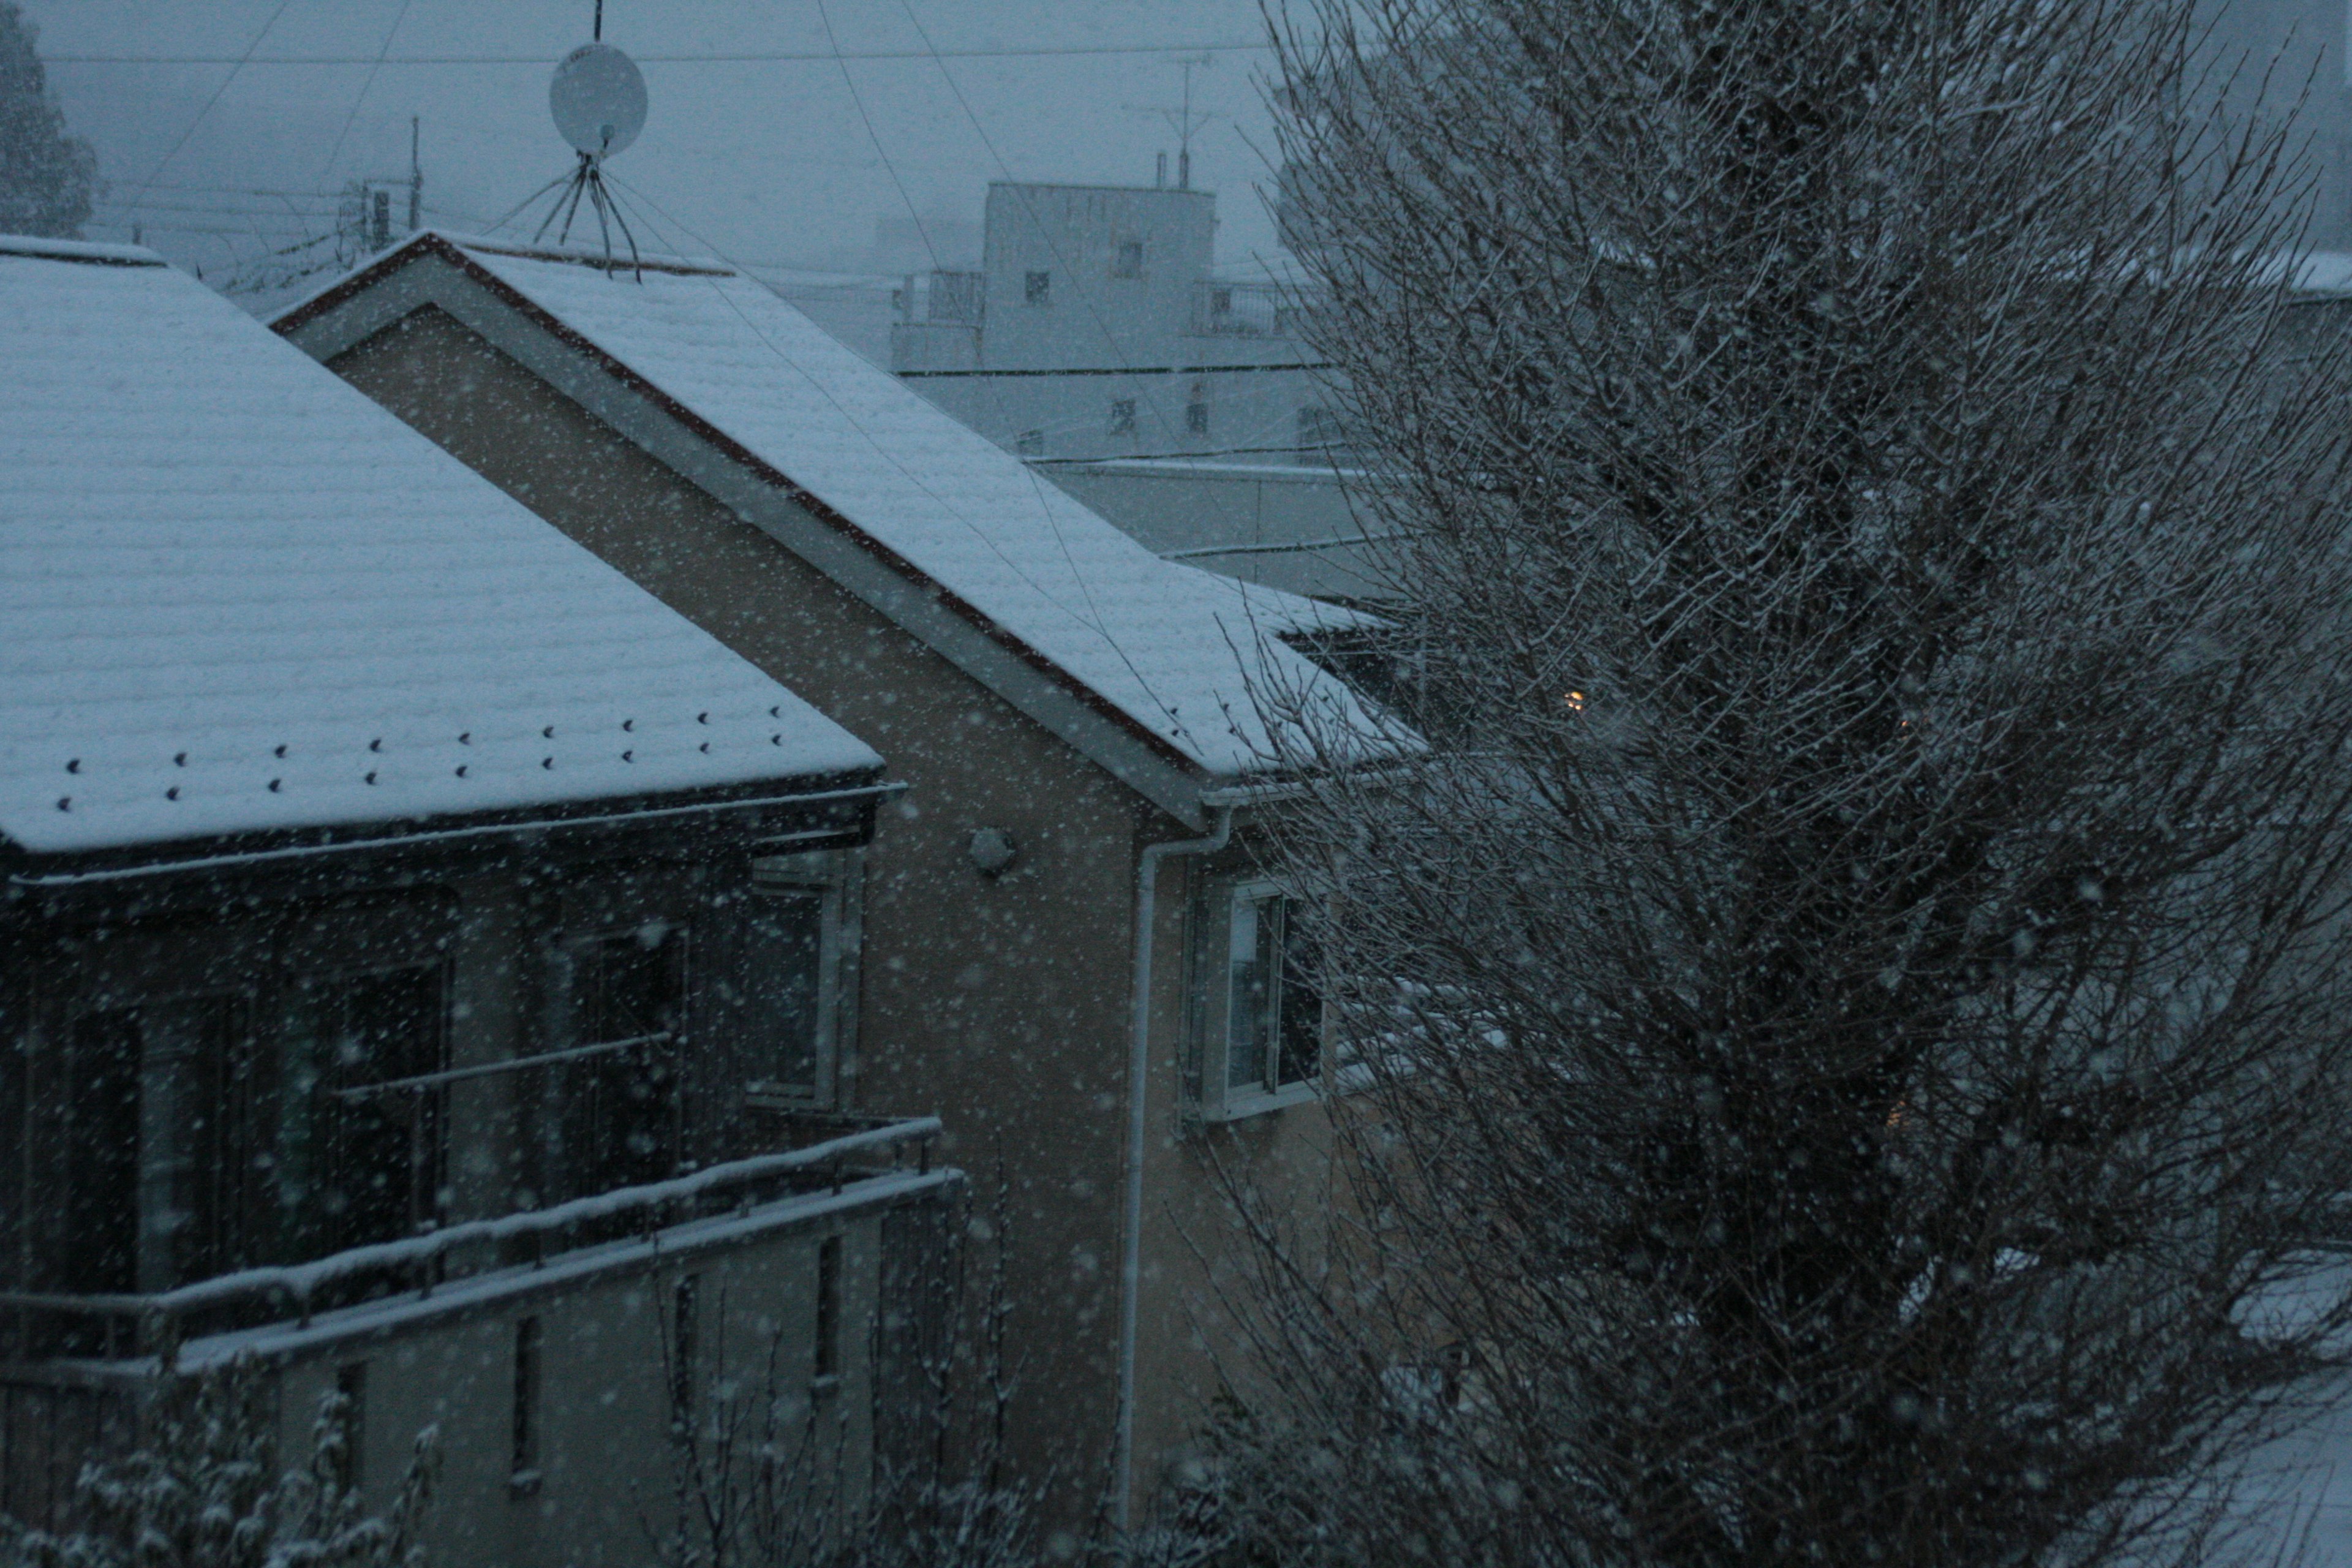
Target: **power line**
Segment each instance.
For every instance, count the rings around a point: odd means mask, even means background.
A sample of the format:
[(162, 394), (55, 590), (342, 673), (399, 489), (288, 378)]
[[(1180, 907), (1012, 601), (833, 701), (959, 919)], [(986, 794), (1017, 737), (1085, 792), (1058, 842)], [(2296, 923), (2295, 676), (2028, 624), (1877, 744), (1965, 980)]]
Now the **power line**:
[(331, 176), (335, 161), (355, 121), (364, 100), (387, 57), (390, 47), (414, 0), (402, 0), (400, 5), (360, 88), (353, 99), (346, 120), (331, 147), (321, 172), (321, 178)]
[(292, 1), (281, 0), (277, 8), (249, 41), (243, 54), (234, 59), (213, 62), (230, 64), (231, 69), (179, 137), (149, 174), (136, 195), (141, 197), (179, 153), (246, 66), (251, 62), (259, 46)]
[[(1266, 52), (1274, 47), (1263, 41), (1229, 40), (1202, 43), (960, 48), (935, 51), (899, 49), (836, 53), (827, 50), (755, 51), (696, 54), (640, 54), (633, 56), (640, 64), (667, 64), (867, 61), (927, 61), (936, 58), (1030, 58), (1207, 53), (1238, 51)], [(551, 62), (544, 54), (376, 56), (216, 56), (112, 55), (61, 53), (43, 55), (44, 65), (198, 65), (366, 67), (467, 65), (548, 67)]]

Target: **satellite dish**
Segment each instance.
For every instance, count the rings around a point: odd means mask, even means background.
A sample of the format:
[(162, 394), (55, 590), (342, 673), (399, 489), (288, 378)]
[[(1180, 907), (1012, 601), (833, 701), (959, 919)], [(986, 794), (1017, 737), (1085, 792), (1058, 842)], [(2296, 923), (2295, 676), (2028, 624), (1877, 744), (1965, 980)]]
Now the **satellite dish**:
[(556, 66), (550, 86), (550, 111), (562, 136), (583, 155), (597, 161), (625, 150), (642, 132), (649, 103), (644, 79), (636, 64), (621, 49), (597, 41), (576, 47)]

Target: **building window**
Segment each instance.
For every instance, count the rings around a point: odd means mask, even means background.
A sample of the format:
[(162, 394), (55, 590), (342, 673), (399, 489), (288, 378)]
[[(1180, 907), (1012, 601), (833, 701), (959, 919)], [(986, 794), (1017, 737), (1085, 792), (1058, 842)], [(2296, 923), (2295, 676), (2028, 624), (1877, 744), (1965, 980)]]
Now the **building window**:
[(1131, 397), (1111, 399), (1109, 409), (1108, 430), (1111, 435), (1130, 435), (1135, 432), (1137, 421), (1137, 400)]
[(1039, 457), (1044, 455), (1045, 447), (1045, 432), (1034, 428), (1020, 432), (1015, 440), (1015, 450), (1017, 455), (1024, 457)]
[(1212, 1120), (1229, 1120), (1311, 1097), (1321, 1078), (1325, 1021), (1314, 921), (1317, 906), (1262, 881), (1225, 888), (1212, 899), (1202, 931), (1216, 957), (1205, 966), (1207, 1037), (1201, 1084), (1202, 1112)]
[(83, 1014), (68, 1028), (57, 1111), (62, 1171), (55, 1283), (75, 1291), (160, 1290), (239, 1268), (303, 1259), (410, 1235), (436, 1213), (443, 1160), (444, 984), (438, 964), (372, 973), (300, 977), (261, 1010), (254, 998), (236, 994), (161, 1000)]
[(818, 1245), (816, 1258), (816, 1288), (814, 1371), (817, 1380), (838, 1379), (842, 1367), (842, 1238), (837, 1235), (825, 1237)]
[(364, 1483), (364, 1446), (367, 1386), (367, 1363), (356, 1361), (339, 1367), (336, 1375), (335, 1437), (339, 1446), (333, 1456), (333, 1469), (337, 1482), (346, 1491), (357, 1489)]
[(520, 1318), (515, 1326), (510, 1433), (510, 1486), (519, 1490), (535, 1489), (540, 1479), (543, 1338), (542, 1319), (535, 1315)]
[(746, 1095), (777, 1109), (832, 1104), (835, 1099), (843, 1053), (854, 1044), (856, 975), (861, 925), (858, 913), (859, 859), (855, 852), (819, 851), (754, 858), (751, 897), (731, 906), (743, 911), (738, 986), (723, 989), (742, 1003), (733, 1026), (740, 1081)]
[(446, 1065), (443, 976), (438, 966), (418, 966), (372, 973), (310, 978), (297, 987), (287, 1053), (278, 1173), (280, 1203), (297, 1229), (295, 1251), (311, 1257), (406, 1236), (435, 1215), (440, 1182), (443, 1090), (438, 1082), (411, 1083), (437, 1073)]
[(1030, 270), (1024, 274), (1024, 302), (1031, 306), (1047, 306), (1051, 304), (1051, 272), (1046, 270)]
[(677, 1281), (673, 1295), (670, 1378), (671, 1417), (674, 1429), (692, 1421), (696, 1403), (698, 1342), (699, 1275), (687, 1275)]
[(1185, 409), (1185, 424), (1187, 434), (1193, 437), (1206, 437), (1210, 430), (1210, 408), (1206, 400), (1197, 398), (1188, 403)]
[(688, 941), (685, 930), (657, 919), (628, 931), (568, 943), (571, 1047), (604, 1047), (561, 1065), (560, 1113), (552, 1131), (552, 1197), (570, 1197), (664, 1179), (675, 1173), (682, 1134), (678, 1069), (686, 1010)]
[(824, 972), (827, 895), (820, 889), (767, 890), (753, 903), (747, 925), (746, 994), (749, 1004), (741, 1035), (747, 1050), (746, 1077), (751, 1089), (814, 1100), (824, 1089)]
[(1228, 931), (1227, 1089), (1267, 1092), (1312, 1081), (1319, 1066), (1322, 1016), (1304, 921), (1292, 918), (1297, 902), (1276, 890), (1244, 889), (1234, 894)]
[(1111, 268), (1111, 277), (1121, 279), (1136, 279), (1143, 277), (1143, 262), (1144, 246), (1140, 240), (1120, 241), (1117, 247)]

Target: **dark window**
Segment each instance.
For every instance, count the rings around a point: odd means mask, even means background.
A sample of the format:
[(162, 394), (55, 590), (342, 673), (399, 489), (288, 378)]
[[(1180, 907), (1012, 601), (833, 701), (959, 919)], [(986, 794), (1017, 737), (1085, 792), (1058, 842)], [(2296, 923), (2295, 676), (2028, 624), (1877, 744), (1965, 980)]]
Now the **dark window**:
[(365, 1362), (348, 1363), (339, 1368), (336, 1376), (337, 1406), (335, 1415), (337, 1448), (333, 1452), (333, 1473), (338, 1483), (345, 1491), (359, 1488), (363, 1482), (363, 1451), (367, 1380)]
[(1112, 400), (1109, 406), (1108, 430), (1113, 435), (1131, 434), (1136, 430), (1137, 417), (1137, 401), (1133, 398), (1118, 398)]
[(1185, 420), (1187, 434), (1192, 436), (1207, 436), (1210, 428), (1210, 406), (1205, 401), (1195, 400), (1187, 404), (1185, 411)]
[(63, 1289), (79, 1292), (129, 1292), (138, 1288), (142, 1033), (136, 1010), (123, 1009), (86, 1014), (72, 1024), (64, 1076), (59, 1148), (64, 1183), (62, 1232), (56, 1282)]
[(243, 998), (216, 995), (84, 1015), (73, 1026), (63, 1108), (66, 1203), (60, 1267), (68, 1289), (94, 1290), (163, 1289), (269, 1258), (265, 1107), (258, 1103), (262, 1076)]
[(1323, 1018), (1318, 979), (1318, 962), (1307, 911), (1302, 904), (1279, 893), (1236, 893), (1231, 907), (1227, 971), (1227, 1089), (1265, 1092), (1313, 1079), (1318, 1070)]
[(541, 1319), (529, 1315), (518, 1321), (515, 1332), (512, 1392), (510, 1472), (515, 1482), (535, 1481), (540, 1465), (540, 1441), (542, 1342)]
[(278, 1194), (298, 1253), (312, 1256), (407, 1236), (436, 1214), (440, 1176), (442, 1091), (438, 1084), (403, 1082), (439, 1072), (446, 1064), (442, 973), (436, 965), (309, 980), (297, 988), (288, 1049), (278, 1164)]
[(555, 1165), (556, 1195), (567, 1197), (664, 1179), (676, 1173), (681, 1133), (677, 1062), (685, 1010), (687, 942), (683, 930), (651, 921), (631, 932), (587, 941), (572, 949), (572, 1045), (614, 1047), (564, 1064)]
[(440, 970), (431, 967), (302, 981), (289, 994), (275, 1039), (256, 1033), (254, 1006), (243, 996), (202, 996), (83, 1015), (70, 1029), (62, 1096), (59, 1285), (83, 1290), (161, 1289), (246, 1267), (293, 1260), (408, 1235), (435, 1211), (440, 1171), (440, 1091), (436, 1084), (402, 1089), (394, 1081), (438, 1072), (445, 1052)]
[(1044, 270), (1034, 270), (1024, 273), (1024, 300), (1029, 306), (1044, 306), (1051, 304), (1051, 272)]
[(673, 1307), (670, 1401), (673, 1425), (691, 1420), (696, 1398), (698, 1318), (699, 1276), (689, 1275), (680, 1279), (675, 1287)]
[(1122, 241), (1118, 245), (1111, 268), (1111, 276), (1116, 279), (1140, 279), (1143, 274), (1144, 246), (1140, 240)]
[(824, 894), (814, 889), (765, 893), (751, 900), (746, 935), (746, 993), (748, 1006), (740, 1034), (747, 1054), (745, 1076), (753, 1086), (814, 1097), (821, 1089), (820, 984), (824, 919)]
[(838, 1376), (841, 1371), (842, 1289), (842, 1238), (836, 1235), (821, 1240), (817, 1251), (816, 1306), (814, 1370), (819, 1378)]

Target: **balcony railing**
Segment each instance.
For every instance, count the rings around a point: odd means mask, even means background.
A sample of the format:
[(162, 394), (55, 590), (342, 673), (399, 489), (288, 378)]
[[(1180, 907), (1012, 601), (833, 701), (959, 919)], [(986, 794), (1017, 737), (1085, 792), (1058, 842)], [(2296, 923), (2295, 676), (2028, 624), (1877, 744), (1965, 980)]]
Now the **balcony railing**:
[(908, 324), (934, 324), (978, 327), (983, 323), (986, 275), (980, 271), (941, 270), (908, 275), (902, 287), (893, 292), (900, 321)]
[(1310, 304), (1296, 289), (1274, 283), (1229, 283), (1210, 281), (1195, 285), (1193, 331), (1196, 335), (1288, 338), (1300, 336)]
[(427, 1298), (443, 1284), (495, 1268), (538, 1266), (562, 1253), (637, 1236), (654, 1241), (667, 1227), (801, 1194), (907, 1172), (929, 1174), (932, 1144), (942, 1128), (937, 1118), (892, 1119), (783, 1112), (781, 1142), (819, 1133), (818, 1142), (717, 1163), (671, 1179), (616, 1188), (546, 1207), (453, 1224), (399, 1239), (350, 1248), (303, 1263), (243, 1269), (153, 1293), (78, 1294), (0, 1291), (0, 1361), (22, 1362), (59, 1356), (107, 1360), (155, 1355), (193, 1336), (291, 1319), (307, 1325), (314, 1310), (405, 1295)]

